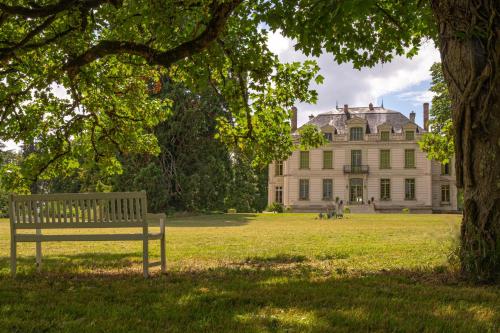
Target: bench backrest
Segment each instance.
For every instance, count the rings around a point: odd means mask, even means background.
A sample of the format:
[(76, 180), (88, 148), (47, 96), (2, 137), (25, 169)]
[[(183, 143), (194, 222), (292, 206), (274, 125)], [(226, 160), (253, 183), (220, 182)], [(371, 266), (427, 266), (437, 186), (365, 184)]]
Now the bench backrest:
[(130, 227), (145, 226), (146, 222), (147, 207), (146, 192), (114, 192), (110, 193), (75, 193), (20, 195), (10, 195), (9, 214), (12, 227), (16, 229), (59, 228), (88, 228), (111, 227)]

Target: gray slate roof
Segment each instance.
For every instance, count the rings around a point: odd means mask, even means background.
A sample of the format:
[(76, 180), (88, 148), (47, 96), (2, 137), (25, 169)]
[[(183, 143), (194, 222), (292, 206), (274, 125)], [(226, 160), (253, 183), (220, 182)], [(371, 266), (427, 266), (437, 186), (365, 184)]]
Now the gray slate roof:
[[(383, 108), (384, 107), (376, 107), (372, 110), (367, 107), (348, 107), (349, 117), (357, 117), (362, 118), (367, 120), (367, 133), (373, 134), (377, 133), (377, 127), (385, 123), (391, 125), (394, 133), (402, 133), (402, 129), (406, 124), (411, 122), (406, 116), (399, 112)], [(339, 108), (331, 111), (319, 114), (306, 124), (311, 124), (316, 125), (321, 128), (327, 125), (335, 127), (337, 135), (346, 133), (346, 121), (348, 117), (344, 112), (343, 108)], [(424, 129), (417, 125), (417, 133), (423, 133)]]

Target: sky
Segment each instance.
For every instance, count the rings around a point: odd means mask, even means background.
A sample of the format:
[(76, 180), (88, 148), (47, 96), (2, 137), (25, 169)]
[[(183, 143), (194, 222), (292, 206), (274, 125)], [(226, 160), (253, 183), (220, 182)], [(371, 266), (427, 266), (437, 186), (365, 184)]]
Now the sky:
[[(350, 63), (338, 65), (331, 54), (324, 54), (317, 58), (312, 57), (308, 59), (315, 59), (320, 67), (320, 73), (325, 79), (322, 85), (311, 85), (318, 93), (318, 99), (317, 104), (297, 104), (299, 126), (308, 121), (308, 116), (331, 110), (335, 108), (337, 102), (340, 107), (346, 104), (350, 106), (367, 106), (370, 102), (379, 107), (383, 101), (384, 107), (400, 112), (408, 116), (411, 111), (416, 111), (416, 121), (421, 127), (423, 123), (422, 106), (424, 102), (431, 102), (432, 95), (429, 91), (430, 83), (430, 68), (433, 63), (440, 61), (439, 52), (430, 40), (424, 44), (417, 56), (410, 59), (403, 57), (395, 57), (391, 63), (383, 64), (360, 70), (354, 69)], [(304, 61), (309, 58), (302, 53), (294, 50), (294, 42), (282, 36), (279, 31), (274, 33), (270, 32), (268, 36), (268, 45), (271, 50), (278, 55), (282, 62)]]

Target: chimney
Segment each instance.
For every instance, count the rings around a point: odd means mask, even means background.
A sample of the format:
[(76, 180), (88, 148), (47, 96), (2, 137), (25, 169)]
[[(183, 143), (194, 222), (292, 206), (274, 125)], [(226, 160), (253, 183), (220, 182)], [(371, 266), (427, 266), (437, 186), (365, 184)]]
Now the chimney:
[(427, 103), (423, 103), (423, 122), (424, 130), (427, 131), (429, 130), (429, 103), (425, 102)]
[(311, 113), (309, 116), (309, 121), (311, 121), (314, 117), (313, 113), (312, 115)]
[(293, 132), (297, 130), (297, 109), (294, 105), (291, 109), (291, 131)]
[(372, 103), (369, 103), (369, 110), (372, 111), (374, 110), (374, 108)]
[(416, 114), (413, 110), (412, 112), (411, 110), (409, 118), (411, 122), (413, 122), (414, 124), (415, 120)]
[(345, 116), (346, 114), (347, 119), (350, 119), (350, 116), (348, 108), (348, 104), (344, 104), (344, 109), (343, 109)]

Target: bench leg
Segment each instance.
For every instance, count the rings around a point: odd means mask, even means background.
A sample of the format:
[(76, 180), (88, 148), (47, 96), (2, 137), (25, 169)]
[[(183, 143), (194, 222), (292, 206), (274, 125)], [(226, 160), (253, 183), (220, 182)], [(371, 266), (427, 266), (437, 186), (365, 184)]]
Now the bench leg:
[(16, 245), (16, 241), (15, 232), (13, 229), (11, 232), (11, 240), (10, 265), (11, 273), (12, 277), (15, 277), (16, 273), (17, 264), (16, 259), (16, 249), (17, 251)]
[[(42, 259), (42, 246), (41, 241), (37, 241), (36, 244), (36, 261), (37, 271), (39, 272), (41, 271)], [(41, 229), (36, 229), (36, 235), (41, 235), (42, 233)]]
[(149, 266), (148, 247), (148, 227), (146, 226), (144, 227), (143, 228), (143, 274), (145, 278), (149, 277)]
[(161, 265), (161, 271), (162, 273), (166, 273), (166, 243), (165, 226), (165, 222), (162, 218), (160, 221), (160, 230), (162, 234), (162, 236), (160, 239), (160, 247)]

